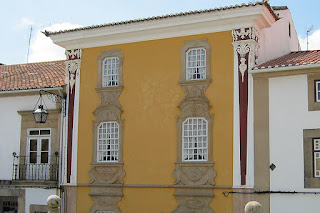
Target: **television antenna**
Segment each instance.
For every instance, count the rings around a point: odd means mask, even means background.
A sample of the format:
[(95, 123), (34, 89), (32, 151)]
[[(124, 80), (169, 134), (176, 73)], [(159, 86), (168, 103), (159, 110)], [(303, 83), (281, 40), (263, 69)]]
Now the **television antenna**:
[(309, 46), (308, 38), (309, 34), (314, 28), (314, 27), (312, 24), (311, 27), (308, 29), (306, 35), (307, 33), (307, 52), (308, 50), (308, 44)]
[(28, 46), (27, 60), (27, 64), (28, 63), (29, 53), (30, 47), (30, 43), (32, 35), (32, 31), (33, 29), (31, 25), (30, 28), (30, 32)]

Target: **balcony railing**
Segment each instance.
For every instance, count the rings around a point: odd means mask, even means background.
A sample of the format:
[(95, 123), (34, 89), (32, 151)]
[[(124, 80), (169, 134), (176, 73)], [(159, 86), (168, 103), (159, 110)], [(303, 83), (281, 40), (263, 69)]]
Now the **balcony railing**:
[[(52, 157), (52, 156), (48, 158), (48, 163), (30, 163), (30, 157), (28, 156), (17, 156), (13, 154), (14, 159), (13, 162), (13, 175), (12, 179), (14, 180), (25, 181), (57, 181), (58, 179), (58, 155)], [(39, 157), (36, 158), (40, 158), (40, 155)], [(36, 161), (39, 162), (41, 161)]]

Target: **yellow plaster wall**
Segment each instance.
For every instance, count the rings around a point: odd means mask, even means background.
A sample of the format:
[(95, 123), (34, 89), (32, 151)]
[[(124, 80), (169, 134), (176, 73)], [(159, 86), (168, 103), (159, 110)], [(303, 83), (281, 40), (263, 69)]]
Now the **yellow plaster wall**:
[[(231, 31), (226, 32), (141, 42), (95, 48), (83, 49), (81, 68), (79, 127), (78, 160), (78, 183), (89, 183), (88, 173), (92, 159), (92, 122), (95, 118), (93, 112), (99, 103), (99, 98), (95, 90), (97, 79), (97, 58), (103, 50), (120, 49), (124, 56), (123, 67), (123, 83), (124, 87), (119, 99), (123, 109), (122, 118), (124, 118), (123, 155), (124, 169), (126, 173), (124, 180), (124, 184), (173, 184), (174, 180), (172, 173), (175, 168), (177, 136), (176, 119), (180, 112), (177, 107), (184, 96), (183, 91), (178, 83), (180, 74), (180, 48), (184, 45), (184, 41), (190, 40), (207, 39), (211, 47), (211, 71), (212, 81), (206, 93), (212, 107), (211, 111), (214, 115), (213, 124), (213, 158), (217, 175), (215, 179), (217, 185), (232, 185), (232, 154), (233, 147), (232, 142), (233, 122), (233, 49)], [(154, 205), (164, 206), (163, 211), (156, 208), (147, 212), (170, 212), (178, 205), (173, 195), (175, 189), (146, 189), (124, 188), (124, 197), (119, 204), (125, 213), (127, 208), (139, 209), (141, 194), (148, 200), (149, 210)], [(221, 190), (214, 190), (215, 196), (214, 200), (219, 200), (219, 202), (211, 202), (212, 206), (216, 213), (225, 212), (225, 206), (232, 206), (232, 199), (223, 199)], [(79, 200), (90, 199), (89, 194), (78, 189), (78, 208), (85, 204)]]

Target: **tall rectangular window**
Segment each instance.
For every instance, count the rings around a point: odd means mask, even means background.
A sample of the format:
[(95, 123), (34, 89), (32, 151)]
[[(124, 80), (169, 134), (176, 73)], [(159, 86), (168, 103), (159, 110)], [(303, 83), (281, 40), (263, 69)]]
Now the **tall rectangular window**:
[(320, 81), (315, 81), (315, 94), (316, 102), (320, 102)]
[(187, 118), (182, 124), (182, 159), (184, 161), (207, 161), (208, 159), (208, 128), (207, 121), (203, 118), (199, 117), (195, 117), (193, 118)]
[(49, 163), (49, 151), (50, 143), (51, 133), (50, 129), (29, 129), (28, 132), (28, 145), (27, 149), (29, 153), (28, 157), (29, 157), (28, 163), (37, 164), (45, 164)]
[(103, 87), (107, 87), (118, 86), (119, 84), (119, 58), (117, 57), (109, 57), (111, 58), (106, 58), (103, 62), (103, 69), (102, 75), (103, 82), (102, 80)]
[(192, 48), (187, 51), (186, 58), (186, 79), (189, 80), (193, 80), (206, 79), (206, 50), (203, 48)]
[(314, 170), (314, 177), (320, 177), (320, 139), (313, 139), (313, 154)]
[(98, 126), (97, 157), (97, 162), (118, 162), (119, 148), (119, 126), (117, 122), (103, 122)]

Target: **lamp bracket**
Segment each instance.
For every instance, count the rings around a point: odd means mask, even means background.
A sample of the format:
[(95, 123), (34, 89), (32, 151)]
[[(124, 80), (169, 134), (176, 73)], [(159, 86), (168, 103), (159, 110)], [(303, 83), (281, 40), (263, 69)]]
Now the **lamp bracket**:
[(62, 110), (62, 111), (65, 116), (65, 111), (66, 111), (65, 109), (66, 105), (65, 101), (67, 96), (66, 95), (65, 93), (63, 96), (53, 93), (49, 91), (44, 90), (40, 90), (40, 96), (43, 95), (47, 95), (48, 99), (59, 105), (61, 110)]

